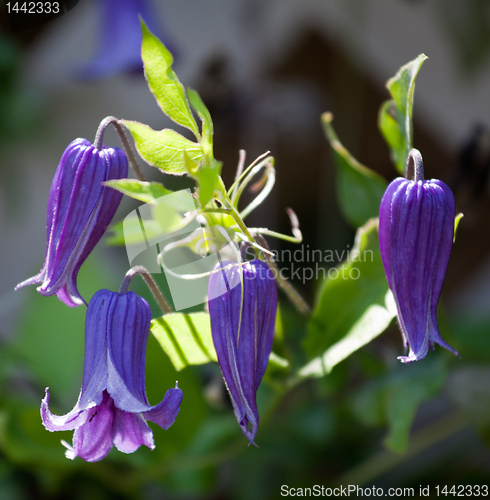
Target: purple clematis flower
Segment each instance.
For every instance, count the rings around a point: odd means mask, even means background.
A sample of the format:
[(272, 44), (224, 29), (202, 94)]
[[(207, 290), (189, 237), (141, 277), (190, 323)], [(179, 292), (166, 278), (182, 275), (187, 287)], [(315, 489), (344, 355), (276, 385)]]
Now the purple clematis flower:
[(141, 56), (141, 45), (142, 37), (139, 16), (148, 21), (148, 25), (154, 33), (156, 27), (154, 21), (155, 17), (147, 0), (97, 0), (97, 6), (100, 12), (100, 35), (96, 56), (84, 66), (80, 72), (80, 78), (88, 80), (95, 80), (112, 76), (123, 72), (136, 73), (142, 73), (143, 67)]
[(88, 306), (85, 329), (85, 358), (82, 388), (79, 399), (74, 409), (64, 416), (53, 415), (49, 409), (49, 388), (41, 405), (41, 415), (44, 426), (50, 431), (74, 430), (73, 446), (67, 445), (66, 457), (72, 459), (78, 456), (87, 461), (92, 462), (100, 460), (106, 456), (114, 444), (119, 451), (132, 454), (141, 444), (154, 450), (153, 434), (145, 420), (152, 421), (167, 430), (173, 423), (179, 411), (183, 392), (178, 388), (168, 390), (162, 402), (155, 406), (148, 404), (145, 387), (145, 357), (151, 317), (150, 309), (146, 301), (133, 292), (121, 294), (102, 289), (93, 296)]
[(457, 354), (442, 338), (439, 332), (437, 320), (437, 308), (452, 248), (454, 232), (455, 204), (453, 194), (447, 185), (439, 180), (423, 180), (422, 158), (418, 150), (412, 149), (407, 160), (407, 172), (410, 165), (415, 165), (415, 181), (399, 177), (390, 183), (381, 202), (379, 218), (379, 238), (381, 255), (388, 282), (396, 303), (399, 322), (405, 346), (409, 348), (409, 355), (397, 358), (406, 363), (423, 359), (431, 347), (436, 343)]
[(209, 281), (209, 308), (213, 341), (224, 380), (229, 392), (237, 420), (242, 431), (253, 445), (258, 430), (259, 418), (256, 400), (256, 393), (265, 372), (271, 352), (274, 332), (277, 303), (277, 291), (274, 279), (270, 274), (267, 264), (258, 260), (253, 260), (242, 265), (223, 262), (217, 265)]
[(53, 180), (49, 194), (47, 210), (47, 250), (45, 262), (39, 274), (17, 285), (16, 289), (31, 284), (42, 285), (37, 289), (44, 297), (56, 294), (61, 301), (72, 307), (85, 303), (77, 289), (76, 280), (79, 269), (101, 237), (110, 223), (123, 195), (112, 188), (100, 186), (103, 181), (128, 177), (128, 163), (125, 153), (117, 148), (105, 148), (98, 150), (86, 139), (76, 139), (66, 149), (61, 159)]

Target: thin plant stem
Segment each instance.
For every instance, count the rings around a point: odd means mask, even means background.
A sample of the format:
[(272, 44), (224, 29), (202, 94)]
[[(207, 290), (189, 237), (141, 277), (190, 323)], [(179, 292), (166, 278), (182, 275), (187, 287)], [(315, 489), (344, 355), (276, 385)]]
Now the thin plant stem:
[[(243, 172), (240, 176), (233, 184), (227, 192), (228, 196), (231, 196), (237, 186), (253, 167), (257, 165), (258, 167), (258, 163), (261, 159), (263, 161), (259, 164), (265, 163), (271, 159), (267, 158), (266, 157), (270, 154), (269, 150), (254, 160)], [(236, 197), (232, 196), (232, 201), (235, 202), (235, 198)]]
[[(277, 265), (269, 254), (263, 253), (264, 258), (270, 267), (275, 270), (275, 278), (278, 284), (285, 293), (290, 301), (301, 314), (308, 315), (310, 312), (310, 308), (307, 302), (289, 281), (283, 277), (280, 270)], [(256, 234), (255, 238), (260, 245), (269, 250), (268, 245), (264, 237), (260, 234)]]
[(132, 280), (136, 275), (140, 275), (145, 281), (163, 312), (165, 314), (171, 313), (172, 309), (163, 296), (158, 286), (155, 281), (147, 270), (142, 266), (135, 266), (128, 271), (123, 281), (119, 290), (119, 294), (127, 293)]
[(424, 181), (424, 175), (423, 160), (421, 154), (417, 149), (414, 148), (410, 150), (407, 158), (406, 169), (406, 173), (407, 179), (411, 179), (413, 175), (413, 182)]
[(126, 155), (137, 178), (142, 181), (146, 181), (138, 165), (136, 158), (132, 149), (125, 131), (118, 119), (112, 116), (109, 116), (102, 120), (97, 131), (94, 142), (94, 147), (99, 150), (103, 148), (103, 136), (106, 129), (109, 125), (113, 125), (117, 132), (122, 143)]

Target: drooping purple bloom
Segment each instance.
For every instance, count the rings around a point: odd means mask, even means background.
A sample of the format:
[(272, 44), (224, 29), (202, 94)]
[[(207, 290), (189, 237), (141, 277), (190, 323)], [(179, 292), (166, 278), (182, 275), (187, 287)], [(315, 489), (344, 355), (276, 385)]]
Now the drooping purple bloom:
[(134, 73), (138, 72), (142, 74), (143, 66), (141, 55), (141, 43), (142, 39), (139, 15), (148, 22), (148, 26), (155, 32), (160, 32), (155, 29), (155, 17), (147, 0), (97, 0), (97, 8), (99, 12), (99, 37), (95, 57), (84, 66), (80, 72), (80, 77), (87, 80), (94, 80), (109, 77), (123, 72)]
[(154, 450), (153, 434), (146, 421), (150, 420), (166, 430), (173, 424), (179, 411), (183, 392), (178, 388), (168, 390), (162, 402), (155, 406), (149, 405), (145, 388), (145, 365), (146, 347), (151, 317), (150, 309), (146, 301), (133, 292), (121, 294), (101, 289), (93, 297), (88, 306), (85, 329), (85, 357), (82, 389), (76, 406), (66, 415), (58, 416), (51, 413), (48, 406), (49, 400), (48, 387), (41, 405), (41, 415), (44, 426), (50, 431), (74, 430), (73, 446), (67, 445), (66, 457), (72, 459), (78, 456), (89, 462), (98, 461), (106, 456), (114, 444), (119, 451), (132, 454), (141, 444)]
[(265, 372), (271, 352), (274, 332), (277, 303), (277, 293), (275, 281), (266, 263), (258, 260), (253, 260), (242, 265), (223, 262), (217, 265), (209, 281), (209, 308), (213, 341), (224, 380), (229, 392), (237, 420), (244, 435), (253, 443), (258, 430), (259, 418), (256, 400), (256, 393)]
[(105, 148), (98, 150), (86, 139), (76, 139), (66, 149), (60, 161), (52, 183), (48, 199), (46, 225), (47, 241), (47, 250), (45, 262), (39, 274), (17, 285), (16, 289), (31, 284), (41, 285), (37, 290), (44, 296), (57, 295), (59, 299), (69, 306), (83, 305), (84, 301), (78, 291), (76, 281), (79, 269), (109, 225), (120, 202), (122, 194), (113, 189), (101, 185), (103, 181), (128, 177), (128, 163), (125, 153), (117, 148)]
[[(379, 220), (379, 238), (381, 255), (388, 282), (397, 306), (398, 319), (405, 345), (409, 350), (408, 355), (398, 357), (402, 362), (407, 363), (425, 358), (429, 348), (436, 343), (457, 354), (442, 338), (439, 332), (437, 320), (437, 308), (452, 248), (454, 232), (455, 204), (453, 194), (447, 185), (439, 180), (423, 180), (423, 173), (422, 179), (414, 181), (403, 178), (397, 178), (389, 185), (381, 201)], [(410, 160), (414, 157), (421, 167), (422, 159), (418, 151), (412, 150)]]

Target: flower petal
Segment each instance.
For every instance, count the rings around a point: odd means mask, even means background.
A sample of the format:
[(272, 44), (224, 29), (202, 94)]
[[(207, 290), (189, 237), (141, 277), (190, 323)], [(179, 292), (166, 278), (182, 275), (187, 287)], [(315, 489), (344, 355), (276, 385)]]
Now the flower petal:
[(155, 448), (152, 431), (140, 413), (131, 413), (120, 410), (116, 408), (114, 428), (114, 444), (118, 450), (124, 453), (132, 453), (142, 445), (145, 445), (152, 450)]
[(73, 449), (66, 452), (66, 456), (71, 459), (79, 456), (83, 459), (89, 462), (94, 462), (103, 459), (109, 452), (112, 447), (114, 438), (113, 429), (116, 410), (112, 399), (106, 391), (104, 391), (102, 403), (87, 411), (89, 418), (84, 424), (76, 428), (73, 439)]
[(167, 390), (164, 398), (161, 403), (153, 407), (153, 409), (145, 412), (143, 414), (146, 419), (155, 423), (165, 430), (169, 428), (174, 422), (180, 410), (180, 406), (183, 396), (182, 389), (177, 388)]
[(111, 305), (111, 309), (107, 316), (108, 368), (108, 382), (107, 389), (119, 409), (133, 413), (147, 411), (152, 409), (147, 400), (145, 388), (145, 366), (146, 348), (151, 318), (151, 311), (146, 301), (133, 292), (129, 292), (125, 294), (114, 294), (114, 299)]
[[(252, 444), (258, 429), (259, 417), (256, 402), (256, 393), (268, 363), (272, 345), (277, 304), (277, 292), (273, 276), (269, 276), (269, 267), (263, 262), (256, 259), (243, 265), (230, 266), (229, 261), (218, 264), (215, 269), (222, 270), (211, 275), (209, 283), (209, 296), (214, 298), (209, 303), (213, 341), (225, 382), (230, 394), (236, 416), (242, 431)], [(229, 284), (240, 280), (240, 272), (243, 277), (243, 284), (231, 288)]]
[(408, 355), (399, 357), (401, 361), (406, 363), (425, 358), (432, 341), (454, 352), (442, 339), (439, 333), (437, 323), (437, 307), (451, 251), (454, 227), (454, 199), (451, 191), (443, 182), (436, 180), (412, 182), (406, 179), (397, 178), (389, 185), (381, 203), (379, 227), (380, 250), (386, 275), (397, 305), (398, 319), (405, 343), (410, 349)]
[(49, 388), (46, 388), (45, 398), (41, 401), (41, 416), (43, 424), (47, 430), (52, 431), (50, 432), (59, 431), (72, 430), (85, 423), (89, 416), (89, 410), (80, 409), (78, 403), (67, 415), (60, 416), (52, 414), (49, 408)]
[(85, 303), (77, 290), (76, 279), (79, 269), (108, 226), (120, 202), (122, 194), (112, 189), (101, 186), (102, 182), (111, 179), (116, 179), (127, 176), (128, 164), (124, 152), (117, 148), (105, 148), (99, 151), (86, 139), (77, 139), (70, 144), (65, 151), (57, 168), (49, 194), (47, 210), (47, 247), (45, 263), (39, 274), (19, 284), (16, 288), (31, 284), (41, 285), (37, 290), (44, 296), (57, 295), (59, 299), (71, 307)]

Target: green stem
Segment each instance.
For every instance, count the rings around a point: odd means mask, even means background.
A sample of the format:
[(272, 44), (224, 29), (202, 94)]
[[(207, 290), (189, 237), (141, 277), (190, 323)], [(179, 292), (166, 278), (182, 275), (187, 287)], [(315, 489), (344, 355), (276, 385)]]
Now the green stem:
[[(290, 301), (301, 314), (308, 315), (310, 312), (310, 308), (307, 302), (287, 279), (282, 276), (281, 271), (268, 253), (262, 253), (269, 266), (275, 270), (275, 278), (278, 284), (285, 293)], [(259, 244), (268, 250), (269, 248), (265, 238), (260, 234), (256, 234), (255, 238)]]
[(148, 271), (142, 266), (133, 266), (127, 273), (123, 281), (119, 290), (119, 294), (123, 294), (128, 293), (129, 286), (132, 280), (135, 276), (139, 274), (144, 280), (154, 296), (162, 311), (165, 314), (171, 313), (172, 309), (163, 296), (157, 284)]
[(297, 238), (297, 237), (285, 235), (284, 234), (273, 231), (266, 228), (249, 228), (250, 233), (259, 234), (270, 236), (290, 242), (295, 243), (301, 243), (302, 239)]

